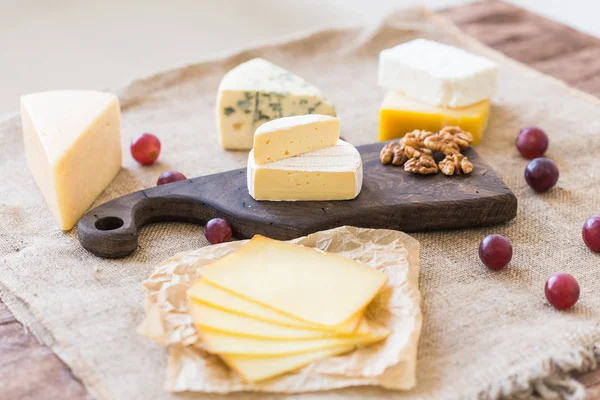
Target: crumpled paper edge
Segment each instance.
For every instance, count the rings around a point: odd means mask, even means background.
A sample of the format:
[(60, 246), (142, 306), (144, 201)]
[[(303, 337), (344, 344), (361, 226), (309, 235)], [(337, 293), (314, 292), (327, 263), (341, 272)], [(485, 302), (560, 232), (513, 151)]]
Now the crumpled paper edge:
[(227, 254), (240, 248), (246, 241), (231, 242), (178, 254), (162, 263), (143, 284), (146, 292), (146, 317), (138, 329), (140, 333), (168, 349), (168, 364), (165, 388), (174, 392), (190, 391), (220, 393), (245, 391), (295, 393), (365, 385), (376, 385), (387, 389), (408, 390), (416, 386), (416, 363), (418, 342), (422, 326), (421, 299), (418, 287), (419, 263), (419, 242), (402, 232), (359, 228), (345, 226), (317, 233), (289, 241), (351, 258), (387, 274), (388, 282), (366, 311), (368, 318), (387, 327), (393, 332), (385, 341), (356, 350), (346, 355), (325, 359), (283, 376), (258, 383), (246, 383), (217, 357), (205, 351), (190, 316), (186, 312), (186, 291), (192, 281), (200, 276), (202, 267)]

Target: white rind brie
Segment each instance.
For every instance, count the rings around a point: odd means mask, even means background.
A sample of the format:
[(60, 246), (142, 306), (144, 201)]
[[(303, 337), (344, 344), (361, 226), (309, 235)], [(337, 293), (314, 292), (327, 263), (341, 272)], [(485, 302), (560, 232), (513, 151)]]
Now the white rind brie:
[(338, 140), (336, 145), (294, 157), (266, 164), (258, 165), (254, 162), (254, 155), (252, 150), (248, 156), (247, 179), (249, 193), (255, 200), (287, 201), (336, 200), (345, 200), (352, 199), (358, 196), (362, 188), (363, 178), (362, 160), (356, 148), (343, 140)]
[(487, 58), (472, 54), (462, 49), (423, 39), (417, 39), (382, 51), (379, 56), (378, 82), (380, 86), (392, 91), (399, 91), (413, 98), (435, 106), (451, 107), (455, 108), (468, 106), (491, 97), (495, 89), (498, 70), (497, 64)]

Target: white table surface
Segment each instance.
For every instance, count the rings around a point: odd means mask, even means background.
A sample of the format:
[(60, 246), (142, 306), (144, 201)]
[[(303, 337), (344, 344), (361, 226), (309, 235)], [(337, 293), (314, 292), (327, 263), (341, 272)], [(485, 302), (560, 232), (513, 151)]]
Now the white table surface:
[[(67, 88), (101, 89), (167, 69), (211, 58), (220, 53), (226, 53), (253, 43), (327, 26), (358, 24), (376, 19), (397, 8), (419, 2), (416, 0), (152, 0), (0, 0), (0, 110), (0, 114), (17, 111), (19, 95), (43, 90)], [(600, 37), (599, 0), (511, 0), (511, 2), (584, 31)], [(437, 9), (470, 2), (469, 0), (426, 0), (427, 6)]]

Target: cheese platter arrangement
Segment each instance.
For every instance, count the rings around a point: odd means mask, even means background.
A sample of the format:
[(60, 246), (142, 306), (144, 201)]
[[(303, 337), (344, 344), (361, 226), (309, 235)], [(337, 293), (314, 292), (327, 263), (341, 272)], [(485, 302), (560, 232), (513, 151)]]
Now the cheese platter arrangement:
[[(517, 214), (517, 198), (473, 147), (482, 140), (487, 129), (498, 72), (496, 62), (457, 48), (425, 39), (416, 39), (379, 52), (378, 84), (387, 90), (379, 109), (379, 142), (356, 147), (339, 135), (344, 122), (332, 102), (315, 85), (263, 58), (254, 58), (238, 64), (222, 77), (216, 97), (216, 123), (221, 151), (248, 151), (246, 167), (190, 179), (178, 171), (163, 171), (156, 186), (121, 196), (91, 209), (92, 204), (121, 170), (121, 122), (118, 98), (112, 94), (88, 91), (54, 91), (24, 95), (20, 105), (28, 166), (60, 229), (66, 232), (76, 226), (80, 245), (96, 257), (124, 258), (137, 250), (139, 229), (147, 224), (178, 221), (203, 225), (207, 242), (221, 245), (167, 259), (145, 283), (149, 318), (139, 332), (165, 346), (165, 328), (147, 325), (159, 319), (166, 327), (171, 309), (157, 300), (172, 296), (179, 299), (177, 312), (186, 315), (177, 328), (190, 334), (174, 342), (178, 345), (193, 345), (223, 361), (235, 390), (253, 390), (255, 385), (270, 384), (325, 358), (374, 355), (382, 356), (386, 345), (397, 346), (403, 336), (402, 358), (393, 359), (395, 367), (405, 362), (405, 379), (395, 385), (386, 383), (383, 370), (370, 377), (364, 364), (357, 379), (377, 378), (380, 386), (404, 391), (416, 385), (416, 350), (421, 330), (420, 294), (418, 288), (418, 242), (402, 233), (480, 227), (511, 221)], [(560, 176), (556, 164), (543, 156), (550, 142), (542, 129), (527, 126), (517, 136), (516, 149), (531, 161), (524, 171), (525, 180), (536, 193), (550, 191)], [(509, 264), (513, 250), (509, 238), (496, 234), (485, 237), (478, 248), (481, 262), (491, 270), (499, 271)], [(550, 276), (545, 293), (549, 302), (557, 309), (571, 308), (579, 298), (579, 285), (571, 275)], [(131, 156), (142, 165), (153, 165), (161, 154), (161, 142), (154, 134), (142, 133), (130, 145)], [(310, 242), (316, 236), (335, 244), (335, 237), (350, 241), (362, 236), (365, 250), (353, 252), (340, 246), (337, 253), (317, 240)], [(586, 243), (593, 251), (600, 239), (600, 230), (594, 218), (587, 229)], [(375, 262), (384, 247), (395, 258), (384, 265)], [(403, 320), (393, 309), (407, 306), (412, 316)], [(363, 239), (366, 231), (378, 240)], [(249, 241), (231, 243), (232, 237)], [(392, 268), (402, 268), (401, 278)]]

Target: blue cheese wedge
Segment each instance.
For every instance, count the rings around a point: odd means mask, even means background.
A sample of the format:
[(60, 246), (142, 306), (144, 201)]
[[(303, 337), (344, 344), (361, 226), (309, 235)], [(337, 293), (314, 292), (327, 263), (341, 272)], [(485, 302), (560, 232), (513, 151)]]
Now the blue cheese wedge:
[(249, 194), (256, 200), (289, 201), (347, 200), (356, 198), (361, 191), (363, 178), (362, 160), (356, 148), (343, 140), (338, 140), (336, 145), (294, 157), (260, 165), (255, 164), (253, 151), (250, 152), (248, 160), (247, 179)]
[(256, 129), (263, 123), (279, 118), (299, 115), (318, 114), (336, 116), (334, 106), (326, 99), (318, 88), (310, 84), (300, 77), (261, 58), (256, 58), (239, 65), (227, 73), (223, 78), (219, 87), (217, 101), (217, 124), (220, 136), (220, 142), (225, 149), (238, 150), (248, 150), (252, 148)]
[(401, 92), (408, 96), (433, 106), (449, 107), (453, 108), (469, 106), (490, 98), (495, 90), (498, 69), (496, 63), (484, 57), (475, 55), (461, 49), (424, 39), (417, 39), (380, 52), (379, 60), (379, 85), (391, 91)]

